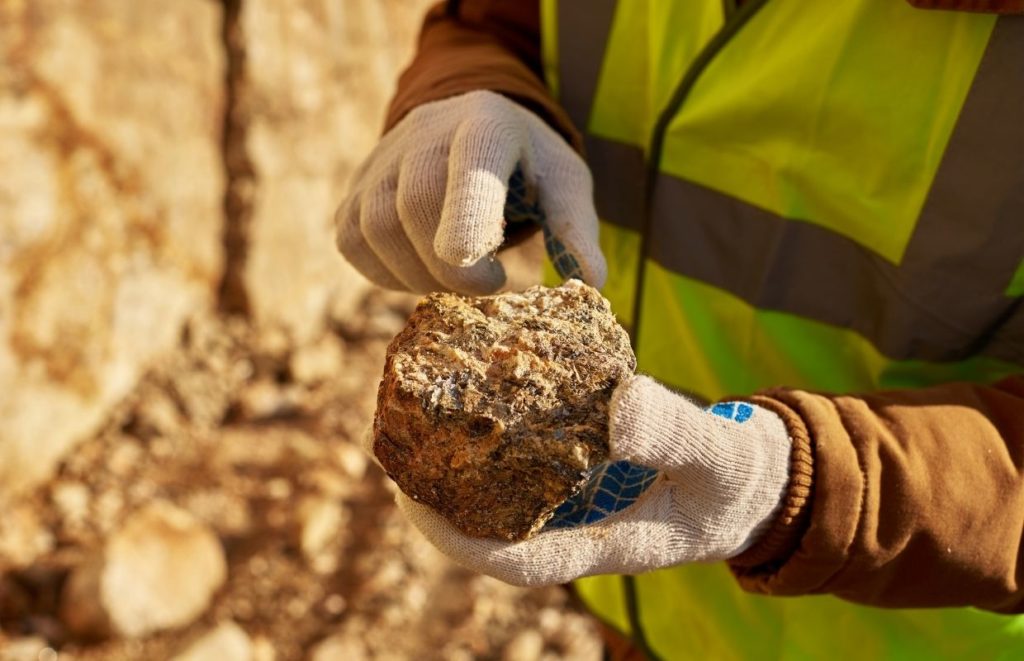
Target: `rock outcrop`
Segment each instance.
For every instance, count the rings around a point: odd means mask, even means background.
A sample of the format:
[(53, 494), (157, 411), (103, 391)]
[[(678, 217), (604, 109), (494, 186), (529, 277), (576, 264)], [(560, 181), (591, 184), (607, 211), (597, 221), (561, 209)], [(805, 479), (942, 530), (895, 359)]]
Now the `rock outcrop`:
[(65, 3), (57, 0), (0, 3), (0, 219), (0, 429), (0, 495), (45, 479), (65, 450), (98, 428), (113, 405), (127, 394), (154, 357), (176, 346), (185, 317), (212, 306), (222, 266), (221, 234), (224, 180), (219, 141), (224, 103), (220, 5), (206, 0)]
[(300, 343), (313, 342), (321, 331), (330, 310), (353, 314), (370, 284), (339, 255), (333, 241), (333, 214), (344, 195), (351, 175), (379, 139), (382, 119), (400, 70), (411, 57), (425, 5), (422, 0), (338, 2), (334, 0), (244, 0), (239, 18), (236, 48), (244, 54), (240, 75), (233, 83), (236, 102), (234, 121), (243, 127), (236, 153), (227, 154), (237, 168), (233, 194), (245, 215), (246, 254), (241, 279), (252, 315), (258, 323), (280, 325)]

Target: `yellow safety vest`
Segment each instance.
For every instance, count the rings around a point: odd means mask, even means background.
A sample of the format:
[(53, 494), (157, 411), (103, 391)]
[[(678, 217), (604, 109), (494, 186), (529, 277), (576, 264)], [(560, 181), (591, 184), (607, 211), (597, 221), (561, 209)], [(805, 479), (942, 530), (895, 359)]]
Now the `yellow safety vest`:
[[(747, 0), (739, 10), (728, 0), (542, 0), (543, 53), (548, 86), (583, 132), (610, 273), (604, 293), (633, 334), (640, 369), (677, 388), (711, 400), (777, 385), (841, 392), (914, 387), (954, 380), (990, 381), (1022, 370), (1024, 350), (1024, 18), (913, 9), (902, 0)], [(724, 566), (693, 565), (631, 577), (602, 576), (577, 581), (578, 592), (594, 613), (662, 658), (1024, 658), (1024, 617), (1002, 616), (971, 609), (885, 610), (855, 605), (830, 596), (774, 598), (742, 593)]]

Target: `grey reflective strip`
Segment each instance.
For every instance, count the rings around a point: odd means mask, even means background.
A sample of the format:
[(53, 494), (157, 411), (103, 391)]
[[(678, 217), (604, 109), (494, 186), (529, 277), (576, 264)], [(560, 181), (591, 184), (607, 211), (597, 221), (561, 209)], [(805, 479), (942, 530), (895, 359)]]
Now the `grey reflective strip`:
[[(922, 210), (915, 232), (901, 262), (903, 268), (912, 271), (926, 264), (968, 265), (1004, 292), (1024, 253), (1024, 17), (1005, 17), (998, 20)], [(976, 264), (979, 253), (992, 263)]]
[[(653, 207), (654, 226), (649, 256), (667, 269), (726, 290), (758, 308), (782, 311), (857, 331), (891, 359), (955, 360), (981, 353), (1024, 365), (1024, 304), (1002, 294), (1024, 251), (1024, 19), (1000, 18), (993, 33), (900, 267), (896, 266), (842, 235), (809, 223), (787, 219), (708, 188), (663, 174), (657, 177)], [(643, 169), (641, 149), (589, 136), (587, 145), (594, 170), (598, 211), (603, 220), (631, 229), (639, 228), (642, 202), (629, 188), (620, 195), (623, 180), (633, 181)]]
[[(587, 131), (590, 111), (595, 94), (606, 44), (614, 16), (617, 0), (560, 0), (557, 6), (559, 93), (559, 101), (580, 131)], [(565, 48), (566, 44), (572, 44), (572, 48)]]
[(644, 188), (647, 166), (643, 151), (637, 147), (584, 134), (584, 149), (595, 181), (594, 198), (596, 209), (600, 218), (618, 226), (638, 232), (643, 230)]
[(646, 164), (642, 150), (633, 146), (594, 137), (586, 132), (618, 0), (559, 0), (557, 14), (558, 32), (559, 101), (584, 136), (584, 151), (594, 175), (595, 182), (614, 182), (613, 186), (596, 186), (595, 203), (599, 216), (615, 224), (640, 232), (643, 226), (642, 215)]
[[(784, 312), (854, 330), (872, 342), (881, 353), (893, 359), (956, 360), (981, 352), (1024, 364), (1024, 336), (1003, 338), (989, 347), (979, 346), (979, 338), (987, 338), (995, 329), (989, 328), (1017, 303), (1004, 297), (994, 280), (978, 273), (979, 252), (972, 260), (920, 262), (913, 268), (897, 267), (845, 237), (815, 225), (787, 220), (712, 190), (667, 176), (659, 183), (654, 210), (656, 222), (650, 257), (671, 271), (724, 289), (757, 308)], [(1024, 251), (1021, 237), (1006, 237), (1007, 242)]]

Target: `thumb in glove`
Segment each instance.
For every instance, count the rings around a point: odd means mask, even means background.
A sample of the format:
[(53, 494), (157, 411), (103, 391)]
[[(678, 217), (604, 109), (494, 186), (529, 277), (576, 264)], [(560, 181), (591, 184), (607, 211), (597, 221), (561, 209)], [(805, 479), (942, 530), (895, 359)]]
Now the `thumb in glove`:
[(581, 492), (561, 506), (540, 534), (518, 543), (468, 537), (430, 508), (399, 493), (397, 502), (410, 521), (438, 548), (466, 566), (514, 584), (531, 585), (553, 584), (600, 573), (637, 573), (688, 562), (718, 560), (736, 556), (755, 542), (767, 529), (779, 509), (788, 482), (790, 442), (784, 423), (773, 412), (745, 402), (727, 402), (705, 410), (646, 377), (635, 377), (619, 386), (611, 405), (611, 463), (599, 468)]
[(591, 175), (585, 163), (556, 132), (532, 112), (493, 92), (477, 91), (426, 104), (408, 114), (383, 139), (357, 173), (350, 194), (337, 212), (338, 246), (347, 259), (372, 280), (383, 286), (422, 292), (447, 289), (469, 294), (493, 293), (504, 283), (504, 272), (492, 255), (503, 242), (510, 199), (515, 203), (519, 189), (549, 238), (549, 250), (570, 255), (559, 269), (601, 287), (607, 269), (598, 245), (598, 223), (593, 204)]

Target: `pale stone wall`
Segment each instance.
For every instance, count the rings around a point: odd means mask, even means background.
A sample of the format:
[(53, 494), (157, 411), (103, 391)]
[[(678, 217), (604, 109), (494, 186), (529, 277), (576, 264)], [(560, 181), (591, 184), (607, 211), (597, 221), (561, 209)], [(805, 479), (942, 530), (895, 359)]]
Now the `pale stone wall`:
[(0, 492), (42, 479), (72, 443), (94, 430), (112, 405), (129, 391), (150, 359), (176, 344), (182, 322), (192, 312), (211, 305), (221, 266), (223, 170), (219, 144), (223, 109), (223, 54), (219, 40), (221, 7), (207, 0), (111, 1), (6, 0), (0, 3), (0, 224)]
[[(0, 494), (44, 478), (74, 443), (95, 430), (155, 357), (177, 346), (186, 318), (215, 308), (225, 265), (234, 270), (247, 303), (240, 309), (260, 325), (280, 325), (299, 343), (311, 343), (322, 331), (329, 309), (343, 316), (364, 296), (368, 286), (334, 251), (331, 218), (353, 169), (373, 146), (399, 69), (410, 58), (426, 0), (0, 0), (0, 299)], [(236, 7), (234, 23), (225, 31), (224, 17)], [(230, 105), (229, 140), (223, 130)], [(224, 242), (233, 229), (238, 242)]]
[(239, 28), (245, 51), (245, 73), (239, 94), (247, 114), (245, 147), (253, 172), (253, 193), (244, 281), (252, 313), (260, 324), (282, 324), (300, 344), (316, 337), (332, 307), (337, 315), (353, 310), (370, 285), (338, 256), (331, 231), (334, 212), (352, 173), (378, 140), (386, 106), (400, 71), (412, 55), (418, 29), (428, 2), (424, 0), (290, 0), (244, 0)]

